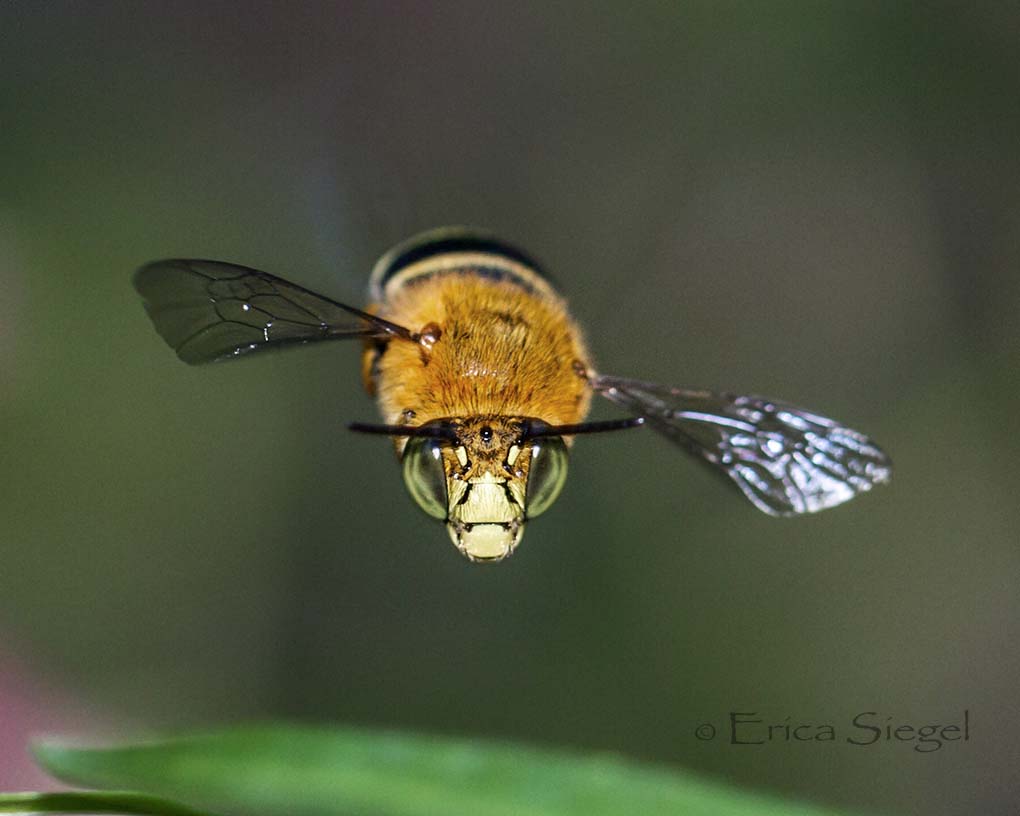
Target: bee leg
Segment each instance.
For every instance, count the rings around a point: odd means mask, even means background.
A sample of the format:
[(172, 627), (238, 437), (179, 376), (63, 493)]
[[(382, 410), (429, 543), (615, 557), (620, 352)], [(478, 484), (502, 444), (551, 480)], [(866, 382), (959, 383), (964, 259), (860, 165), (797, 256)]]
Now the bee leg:
[(367, 339), (362, 357), (362, 384), (369, 396), (376, 396), (380, 360), (388, 346), (388, 339)]

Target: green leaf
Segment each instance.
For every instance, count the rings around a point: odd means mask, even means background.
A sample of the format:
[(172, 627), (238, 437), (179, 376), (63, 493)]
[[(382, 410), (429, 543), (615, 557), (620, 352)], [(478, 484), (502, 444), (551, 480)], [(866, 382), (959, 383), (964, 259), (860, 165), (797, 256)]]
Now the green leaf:
[(582, 756), (509, 744), (367, 730), (264, 726), (170, 739), (117, 748), (85, 749), (49, 743), (35, 747), (36, 757), (51, 773), (68, 782), (93, 788), (130, 789), (224, 816), (626, 816), (659, 814), (701, 816), (823, 816), (834, 812), (746, 793), (681, 772), (635, 764), (610, 755)]
[(118, 792), (71, 791), (52, 793), (0, 793), (0, 813), (59, 813), (120, 814), (150, 814), (154, 816), (211, 816), (166, 800), (129, 792)]

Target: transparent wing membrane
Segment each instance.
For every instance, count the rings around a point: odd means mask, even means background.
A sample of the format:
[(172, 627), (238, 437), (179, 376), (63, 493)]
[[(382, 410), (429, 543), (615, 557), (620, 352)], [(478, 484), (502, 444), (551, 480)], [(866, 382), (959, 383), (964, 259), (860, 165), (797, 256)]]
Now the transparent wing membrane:
[(134, 283), (158, 332), (185, 363), (194, 364), (235, 358), (255, 352), (311, 342), (369, 336), (411, 336), (406, 330), (269, 274), (241, 266), (209, 260), (175, 259), (151, 263), (139, 269), (134, 278)]
[(769, 515), (784, 516), (811, 513), (835, 506), (891, 478), (891, 460), (868, 437), (833, 420), (792, 405), (760, 397), (678, 389), (647, 382), (611, 377), (596, 377), (592, 386), (605, 398), (641, 417), (655, 430), (731, 478), (754, 505)]

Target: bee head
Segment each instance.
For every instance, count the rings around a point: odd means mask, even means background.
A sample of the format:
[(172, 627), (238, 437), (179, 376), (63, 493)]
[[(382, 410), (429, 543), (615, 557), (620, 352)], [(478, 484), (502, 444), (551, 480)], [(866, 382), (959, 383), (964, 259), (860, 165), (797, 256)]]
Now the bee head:
[(528, 431), (535, 423), (519, 417), (485, 416), (465, 419), (438, 421), (435, 426), (450, 428), (450, 434), (411, 436), (403, 451), (403, 467), (405, 482), (413, 498), (430, 515), (445, 521), (451, 539), (460, 552), (472, 561), (498, 561), (510, 555), (520, 542), (526, 521), (547, 509), (558, 495), (566, 479), (568, 457), (565, 444), (558, 436), (530, 437)]
[(452, 540), (462, 554), (475, 562), (498, 562), (513, 553), (520, 541), (526, 521), (543, 513), (557, 498), (566, 480), (569, 442), (573, 435), (620, 430), (640, 426), (645, 421), (640, 417), (555, 426), (535, 418), (491, 415), (466, 418), (436, 419), (418, 426), (351, 423), (350, 430), (396, 437), (401, 454), (405, 484), (417, 504), (431, 516), (445, 522)]

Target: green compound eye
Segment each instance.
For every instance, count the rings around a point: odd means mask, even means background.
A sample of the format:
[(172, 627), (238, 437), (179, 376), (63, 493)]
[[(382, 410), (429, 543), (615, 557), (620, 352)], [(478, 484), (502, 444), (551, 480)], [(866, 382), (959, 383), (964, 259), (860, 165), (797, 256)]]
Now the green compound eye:
[(427, 438), (413, 438), (408, 441), (403, 458), (403, 477), (408, 490), (415, 501), (428, 515), (444, 521), (447, 516), (447, 496), (446, 477), (442, 457), (442, 444), (439, 440)]
[(531, 460), (526, 494), (527, 504), (527, 517), (532, 518), (538, 516), (551, 506), (559, 494), (566, 480), (568, 466), (568, 452), (564, 443), (559, 437), (548, 437), (533, 441), (531, 447)]

